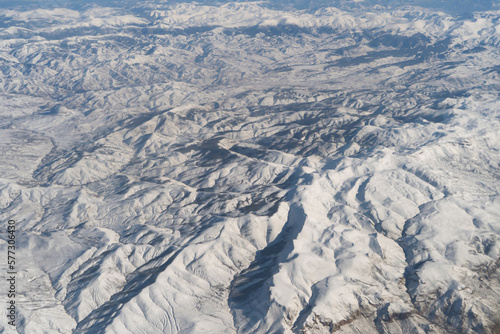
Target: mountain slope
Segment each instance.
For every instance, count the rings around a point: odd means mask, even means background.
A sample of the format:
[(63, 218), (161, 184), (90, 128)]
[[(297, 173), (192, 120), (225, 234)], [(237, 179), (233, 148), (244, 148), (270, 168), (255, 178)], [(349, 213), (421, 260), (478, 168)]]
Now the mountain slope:
[[(494, 8), (465, 17), (414, 6), (347, 4), (303, 10), (250, 2), (222, 4), (142, 2), (135, 5), (101, 7), (73, 4), (73, 8), (17, 8), (1, 10), (0, 78), (1, 102), (0, 214), (3, 221), (14, 218), (18, 223), (18, 333), (497, 333), (499, 324), (500, 141), (498, 85), (500, 63), (498, 13)], [(0, 327), (7, 332), (12, 330), (2, 317)], [(2, 238), (0, 245), (4, 254), (7, 244)]]

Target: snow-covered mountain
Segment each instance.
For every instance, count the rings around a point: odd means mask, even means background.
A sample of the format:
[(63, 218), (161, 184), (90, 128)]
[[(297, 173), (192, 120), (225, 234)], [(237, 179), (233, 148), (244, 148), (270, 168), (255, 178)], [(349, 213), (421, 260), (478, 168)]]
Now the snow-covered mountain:
[[(3, 232), (9, 218), (17, 221), (17, 330), (0, 316), (0, 332), (11, 333), (411, 333), (500, 333), (500, 8), (497, 1), (370, 1), (170, 2), (157, 0), (136, 2), (30, 1), (0, 3), (0, 213)], [(1, 272), (6, 275), (7, 235), (0, 234)], [(0, 294), (8, 289), (6, 280), (2, 280)]]

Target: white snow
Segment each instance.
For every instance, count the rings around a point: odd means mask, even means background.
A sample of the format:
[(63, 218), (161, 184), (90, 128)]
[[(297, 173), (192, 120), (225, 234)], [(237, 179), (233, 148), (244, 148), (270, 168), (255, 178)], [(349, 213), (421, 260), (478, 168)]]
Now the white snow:
[[(26, 333), (401, 333), (494, 333), (499, 320), (500, 192), (499, 42), (498, 11), (477, 12), (465, 17), (427, 8), (358, 2), (339, 2), (315, 10), (296, 10), (254, 1), (218, 5), (153, 1), (113, 8), (104, 5), (68, 8), (0, 10), (4, 23), (0, 28), (0, 220), (16, 219), (18, 226), (18, 331)], [(0, 332), (14, 332), (1, 317)], [(6, 254), (6, 238), (1, 237), (0, 253)]]

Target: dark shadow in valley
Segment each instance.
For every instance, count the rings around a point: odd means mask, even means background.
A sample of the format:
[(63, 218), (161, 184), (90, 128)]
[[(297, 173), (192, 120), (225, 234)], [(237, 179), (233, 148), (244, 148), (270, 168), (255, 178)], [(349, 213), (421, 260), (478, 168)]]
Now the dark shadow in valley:
[(233, 314), (235, 325), (241, 332), (246, 333), (250, 332), (252, 328), (265, 318), (268, 311), (272, 304), (270, 290), (269, 290), (272, 283), (272, 277), (279, 271), (281, 263), (285, 262), (293, 249), (293, 240), (295, 240), (302, 229), (307, 217), (302, 207), (297, 204), (292, 204), (289, 212), (287, 221), (279, 235), (263, 249), (257, 252), (254, 260), (248, 267), (235, 277), (231, 284), (228, 302)]

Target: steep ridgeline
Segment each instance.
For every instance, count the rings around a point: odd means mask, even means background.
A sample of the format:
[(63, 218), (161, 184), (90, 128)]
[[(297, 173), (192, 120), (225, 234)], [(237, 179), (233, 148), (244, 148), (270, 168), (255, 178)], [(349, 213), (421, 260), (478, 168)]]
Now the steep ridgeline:
[[(18, 221), (18, 333), (405, 333), (499, 333), (500, 323), (500, 113), (500, 46), (499, 13), (491, 3), (481, 12), (463, 16), (417, 7), (344, 4), (339, 8), (320, 6), (312, 10), (252, 2), (222, 4), (140, 2), (123, 7), (87, 5), (34, 9), (34, 5), (0, 10), (0, 221)], [(0, 331), (13, 332), (5, 317), (0, 317)], [(7, 244), (2, 234), (0, 252), (5, 255)]]

